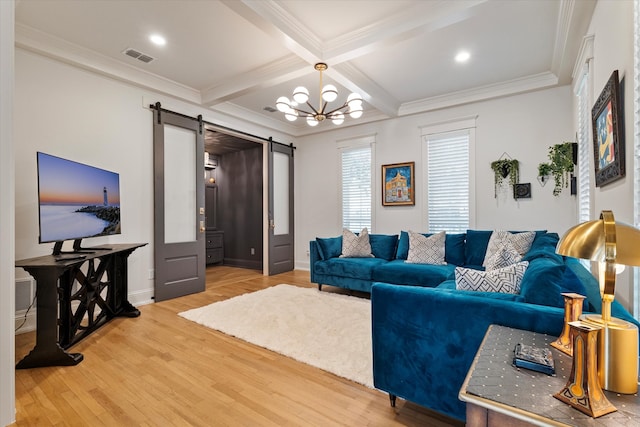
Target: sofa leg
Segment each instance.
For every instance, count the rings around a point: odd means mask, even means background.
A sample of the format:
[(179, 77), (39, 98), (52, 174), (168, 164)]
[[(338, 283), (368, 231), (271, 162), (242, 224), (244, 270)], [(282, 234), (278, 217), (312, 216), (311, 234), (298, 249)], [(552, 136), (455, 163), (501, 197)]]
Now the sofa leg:
[(396, 396), (392, 394), (389, 394), (390, 406), (394, 408), (396, 407)]
[(318, 284), (318, 291), (321, 291), (322, 289), (322, 284)]

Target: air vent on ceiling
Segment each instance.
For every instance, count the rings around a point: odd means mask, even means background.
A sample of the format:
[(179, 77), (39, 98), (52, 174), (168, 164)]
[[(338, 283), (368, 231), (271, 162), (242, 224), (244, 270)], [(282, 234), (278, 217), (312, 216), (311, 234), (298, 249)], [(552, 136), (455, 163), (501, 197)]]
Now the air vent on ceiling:
[(122, 52), (124, 54), (131, 57), (139, 60), (145, 63), (148, 63), (156, 59), (152, 57), (136, 50), (131, 48), (127, 48), (126, 50)]
[(270, 106), (266, 106), (262, 109), (264, 110), (272, 113), (278, 110), (276, 110), (276, 109)]

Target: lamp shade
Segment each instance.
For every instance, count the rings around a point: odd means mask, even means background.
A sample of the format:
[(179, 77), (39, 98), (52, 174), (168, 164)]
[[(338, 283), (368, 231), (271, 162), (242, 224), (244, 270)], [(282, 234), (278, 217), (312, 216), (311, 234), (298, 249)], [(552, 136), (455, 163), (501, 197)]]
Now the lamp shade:
[[(556, 252), (563, 255), (600, 262), (606, 261), (606, 249), (605, 219), (599, 219), (578, 224), (567, 231), (557, 245)], [(640, 230), (627, 224), (616, 221), (614, 225), (615, 229), (613, 244), (615, 248), (615, 263), (633, 266), (640, 266)]]

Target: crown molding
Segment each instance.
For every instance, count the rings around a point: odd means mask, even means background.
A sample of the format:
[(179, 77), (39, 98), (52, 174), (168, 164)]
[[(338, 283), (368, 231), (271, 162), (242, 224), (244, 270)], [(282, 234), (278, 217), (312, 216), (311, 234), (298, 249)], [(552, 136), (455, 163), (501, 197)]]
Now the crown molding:
[(468, 90), (442, 95), (408, 103), (402, 104), (399, 110), (399, 115), (401, 116), (426, 112), (469, 103), (482, 101), (494, 98), (501, 97), (548, 88), (558, 84), (558, 77), (554, 74), (550, 72), (546, 72), (497, 84), (488, 85)]
[(42, 32), (30, 27), (16, 23), (15, 28), (15, 41), (17, 47), (84, 69), (144, 88), (176, 97), (190, 102), (201, 103), (200, 91), (187, 86), (116, 60)]

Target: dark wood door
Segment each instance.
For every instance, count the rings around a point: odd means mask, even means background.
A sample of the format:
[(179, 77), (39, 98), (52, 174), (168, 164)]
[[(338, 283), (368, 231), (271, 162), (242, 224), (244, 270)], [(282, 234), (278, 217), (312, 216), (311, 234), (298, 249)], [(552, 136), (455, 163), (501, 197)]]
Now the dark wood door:
[(204, 195), (204, 146), (202, 121), (170, 113), (156, 108), (154, 112), (154, 211), (155, 301), (161, 301), (205, 290), (205, 218)]
[(293, 147), (270, 142), (269, 155), (269, 261), (269, 275), (272, 275), (292, 270), (294, 266), (294, 176)]

